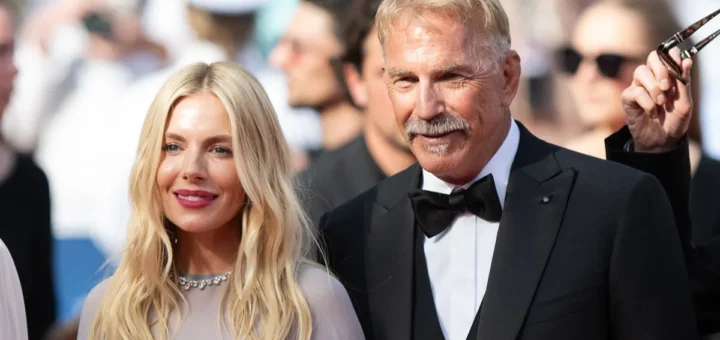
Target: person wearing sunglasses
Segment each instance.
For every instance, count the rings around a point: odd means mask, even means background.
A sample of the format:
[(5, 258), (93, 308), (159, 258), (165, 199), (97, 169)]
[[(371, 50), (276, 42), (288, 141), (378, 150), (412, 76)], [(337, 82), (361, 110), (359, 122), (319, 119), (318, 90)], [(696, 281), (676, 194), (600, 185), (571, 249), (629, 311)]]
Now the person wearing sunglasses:
[[(557, 53), (558, 67), (568, 76), (570, 95), (573, 100), (576, 114), (582, 126), (582, 133), (578, 137), (570, 139), (565, 146), (571, 149), (601, 158), (605, 157), (604, 139), (625, 125), (625, 117), (619, 100), (624, 89), (632, 83), (634, 68), (644, 63), (648, 54), (660, 42), (681, 30), (665, 1), (645, 0), (603, 0), (591, 6), (581, 13), (572, 34), (570, 44), (559, 49)], [(695, 64), (693, 80), (697, 81), (697, 66)], [(694, 121), (693, 131), (699, 130), (698, 124)], [(698, 88), (694, 85), (693, 92)]]
[[(605, 140), (607, 136), (621, 128), (627, 122), (621, 101), (624, 89), (636, 85), (633, 81), (637, 66), (646, 62), (640, 56), (655, 48), (659, 43), (681, 31), (665, 1), (649, 0), (600, 1), (582, 13), (573, 34), (571, 45), (558, 51), (559, 66), (570, 75), (571, 94), (576, 104), (576, 110), (586, 130), (585, 134), (568, 144), (569, 148), (601, 158), (606, 158), (606, 144), (619, 134)], [(685, 237), (686, 252), (691, 257), (690, 272), (701, 334), (720, 333), (720, 213), (717, 208), (720, 204), (720, 182), (715, 175), (720, 173), (720, 163), (704, 154), (701, 149), (701, 137), (698, 111), (695, 105), (691, 110), (687, 131), (687, 145), (675, 150), (676, 156), (659, 156), (662, 161), (649, 155), (642, 160), (622, 161), (623, 153), (608, 150), (607, 158), (641, 169), (653, 174), (661, 180), (672, 203), (679, 233)], [(693, 100), (698, 103), (699, 74), (697, 64), (693, 64), (689, 85)], [(710, 41), (698, 37), (697, 47)], [(684, 164), (690, 158), (687, 172)], [(691, 27), (682, 32), (698, 29)]]

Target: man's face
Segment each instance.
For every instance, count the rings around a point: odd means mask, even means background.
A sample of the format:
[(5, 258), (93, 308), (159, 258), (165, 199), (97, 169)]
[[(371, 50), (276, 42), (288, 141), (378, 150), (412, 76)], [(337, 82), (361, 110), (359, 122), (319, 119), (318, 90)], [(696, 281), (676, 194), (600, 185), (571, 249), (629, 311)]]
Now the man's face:
[(270, 63), (284, 72), (287, 78), (288, 86), (288, 98), (290, 106), (318, 108), (328, 103), (342, 98), (343, 94), (330, 64), (330, 59), (339, 56), (342, 52), (342, 46), (338, 40), (333, 34), (333, 22), (329, 13), (316, 5), (301, 1), (295, 15), (284, 36), (270, 54)]
[(377, 130), (385, 138), (398, 147), (407, 149), (408, 147), (401, 129), (398, 126), (393, 113), (393, 107), (388, 94), (388, 89), (383, 79), (383, 58), (381, 46), (378, 37), (377, 32), (374, 28), (368, 35), (363, 45), (364, 57), (359, 77), (354, 67), (346, 70), (346, 78), (355, 103), (365, 108), (365, 113), (367, 117), (368, 128)]
[(477, 174), (500, 146), (509, 129), (509, 107), (517, 89), (520, 70), (519, 58), (513, 50), (503, 58), (498, 58), (489, 46), (492, 38), (486, 33), (471, 27), (466, 27), (459, 21), (447, 16), (425, 12), (422, 21), (408, 17), (399, 19), (391, 29), (386, 41), (385, 78), (398, 126), (403, 128), (411, 149), (423, 168), (447, 181), (467, 182)]
[(14, 22), (11, 11), (3, 5), (0, 5), (0, 118), (8, 104), (12, 93), (14, 80), (17, 74), (17, 70), (15, 66), (13, 58), (14, 50)]

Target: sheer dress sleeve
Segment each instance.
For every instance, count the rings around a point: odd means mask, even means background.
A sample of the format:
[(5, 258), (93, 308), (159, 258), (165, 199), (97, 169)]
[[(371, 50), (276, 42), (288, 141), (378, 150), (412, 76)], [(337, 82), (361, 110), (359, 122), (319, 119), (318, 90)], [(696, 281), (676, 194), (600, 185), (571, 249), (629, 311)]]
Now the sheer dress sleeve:
[(364, 340), (365, 338), (357, 316), (347, 292), (341, 283), (326, 270), (319, 267), (307, 265), (300, 271), (299, 281), (311, 310), (313, 327), (312, 340)]

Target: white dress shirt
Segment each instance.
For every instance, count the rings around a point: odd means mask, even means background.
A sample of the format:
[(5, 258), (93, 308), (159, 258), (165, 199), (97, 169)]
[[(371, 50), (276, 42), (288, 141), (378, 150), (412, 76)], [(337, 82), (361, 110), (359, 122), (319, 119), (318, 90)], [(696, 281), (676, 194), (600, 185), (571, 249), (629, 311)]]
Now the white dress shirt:
[[(432, 238), (426, 238), (424, 248), (434, 301), (442, 330), (446, 340), (465, 340), (483, 299), (487, 285), (499, 224), (486, 221), (468, 212), (458, 216), (449, 228)], [(505, 194), (513, 160), (518, 148), (520, 135), (518, 127), (513, 119), (508, 135), (502, 145), (479, 174), (470, 182), (462, 186), (457, 186), (443, 181), (427, 171), (422, 170), (423, 180), (422, 189), (449, 195), (455, 189), (468, 187), (473, 183), (489, 174), (493, 175), (500, 203), (504, 207)]]

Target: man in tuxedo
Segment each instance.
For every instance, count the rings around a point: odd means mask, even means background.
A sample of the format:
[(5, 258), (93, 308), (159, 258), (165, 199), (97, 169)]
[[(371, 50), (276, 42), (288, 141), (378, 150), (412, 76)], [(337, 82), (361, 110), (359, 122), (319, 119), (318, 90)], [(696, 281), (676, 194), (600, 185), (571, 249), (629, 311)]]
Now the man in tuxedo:
[[(445, 2), (385, 0), (378, 11), (376, 22), (385, 59), (384, 76), (396, 118), (419, 162), (325, 215), (320, 223), (328, 247), (329, 263), (350, 293), (368, 339), (698, 339), (684, 259), (668, 198), (655, 177), (617, 164), (584, 156), (541, 141), (510, 117), (509, 107), (518, 88), (520, 57), (511, 50), (507, 18), (498, 0), (454, 1)], [(668, 107), (666, 116), (678, 116), (691, 106), (687, 88), (656, 70), (665, 66), (652, 54), (648, 66), (636, 75), (637, 90), (625, 99), (626, 107), (654, 113), (661, 104)], [(652, 123), (630, 125), (636, 151), (658, 151), (654, 142), (673, 143), (682, 138), (676, 134), (679, 127), (661, 123), (654, 117)], [(673, 92), (680, 95), (659, 97), (660, 82), (666, 78), (676, 83)]]
[(316, 162), (300, 174), (300, 178), (308, 206), (307, 210), (314, 224), (318, 223), (323, 214), (365, 191), (384, 179), (401, 171), (415, 163), (415, 159), (394, 119), (392, 108), (382, 76), (382, 68), (383, 58), (377, 33), (373, 25), (373, 19), (380, 0), (354, 0), (348, 15), (337, 16), (334, 21), (345, 23), (341, 31), (344, 32), (345, 53), (342, 59), (345, 82), (355, 105), (363, 109), (365, 120), (362, 134), (338, 150), (330, 151), (319, 157)]

